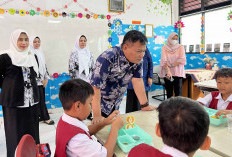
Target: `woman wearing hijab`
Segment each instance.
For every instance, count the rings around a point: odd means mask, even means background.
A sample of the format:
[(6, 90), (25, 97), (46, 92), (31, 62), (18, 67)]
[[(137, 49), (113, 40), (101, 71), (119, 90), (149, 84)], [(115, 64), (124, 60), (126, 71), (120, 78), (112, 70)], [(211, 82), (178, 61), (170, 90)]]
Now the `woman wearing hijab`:
[(37, 83), (39, 90), (40, 99), (39, 100), (38, 111), (40, 119), (40, 121), (44, 121), (45, 123), (49, 125), (53, 125), (54, 123), (54, 121), (52, 120), (50, 120), (50, 116), (49, 116), (45, 102), (45, 87), (47, 86), (48, 80), (49, 79), (50, 79), (46, 66), (44, 54), (40, 46), (41, 42), (40, 38), (38, 36), (34, 36), (30, 38), (30, 47), (32, 51), (37, 56), (38, 60), (39, 69), (39, 73), (37, 76)]
[(165, 86), (167, 93), (167, 98), (169, 98), (173, 96), (173, 88), (174, 90), (175, 96), (181, 96), (182, 94), (182, 81), (184, 77), (185, 79), (185, 72), (184, 65), (186, 65), (186, 59), (184, 47), (178, 43), (178, 34), (174, 32), (170, 34), (167, 40), (167, 44), (166, 45), (162, 47), (160, 64), (161, 68), (160, 77), (165, 79)]
[(2, 105), (3, 111), (4, 124), (6, 140), (7, 152), (7, 157), (13, 157), (17, 146), (22, 136), (26, 134), (30, 134), (35, 140), (37, 145), (39, 142), (39, 119), (37, 111), (37, 105), (39, 101), (39, 96), (38, 87), (36, 81), (36, 76), (38, 73), (38, 65), (34, 55), (29, 49), (29, 43), (28, 34), (23, 30), (18, 30), (14, 31), (11, 35), (10, 40), (10, 49), (6, 51), (0, 55), (0, 86), (1, 90), (0, 99), (0, 105)]
[(92, 74), (94, 63), (93, 55), (86, 47), (87, 38), (83, 35), (77, 37), (75, 46), (70, 56), (69, 63), (69, 71), (71, 78), (79, 78), (86, 81), (88, 83)]

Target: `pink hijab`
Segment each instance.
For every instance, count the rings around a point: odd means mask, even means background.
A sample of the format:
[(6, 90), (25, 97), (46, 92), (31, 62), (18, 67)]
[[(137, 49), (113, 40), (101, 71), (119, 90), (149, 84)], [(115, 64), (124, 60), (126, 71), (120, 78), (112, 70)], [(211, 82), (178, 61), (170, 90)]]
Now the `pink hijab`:
[(178, 44), (172, 45), (171, 42), (173, 37), (177, 35), (178, 37), (178, 34), (174, 32), (172, 32), (169, 36), (167, 40), (167, 44), (163, 47), (170, 53), (175, 53), (177, 50), (181, 45), (177, 43)]

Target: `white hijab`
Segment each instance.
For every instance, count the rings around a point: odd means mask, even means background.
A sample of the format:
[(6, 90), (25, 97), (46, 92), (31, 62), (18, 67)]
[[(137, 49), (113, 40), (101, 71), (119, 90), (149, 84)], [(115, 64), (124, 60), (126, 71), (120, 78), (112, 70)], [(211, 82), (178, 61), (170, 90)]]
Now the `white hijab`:
[(33, 53), (36, 54), (37, 58), (38, 56), (39, 68), (39, 72), (42, 76), (43, 78), (46, 73), (46, 64), (44, 54), (40, 45), (39, 49), (35, 49), (33, 45), (33, 40), (34, 42), (35, 38), (39, 38), (40, 39), (40, 43), (41, 41), (40, 37), (36, 36), (32, 36), (31, 38), (30, 36), (30, 48)]
[(10, 49), (5, 51), (10, 57), (13, 65), (23, 67), (33, 67), (34, 71), (38, 74), (38, 65), (34, 55), (35, 54), (30, 51), (29, 47), (23, 51), (18, 48), (17, 46), (17, 42), (19, 37), (22, 32), (26, 33), (27, 37), (28, 35), (28, 34), (25, 30), (19, 29), (17, 29), (11, 34), (10, 39)]
[(74, 47), (72, 51), (73, 52), (78, 53), (79, 69), (79, 74), (81, 74), (85, 69), (85, 73), (87, 77), (89, 74), (89, 65), (91, 54), (91, 53), (86, 47), (82, 49), (81, 47), (80, 49), (79, 42), (79, 41), (81, 37), (81, 35), (78, 35), (76, 39), (76, 42)]

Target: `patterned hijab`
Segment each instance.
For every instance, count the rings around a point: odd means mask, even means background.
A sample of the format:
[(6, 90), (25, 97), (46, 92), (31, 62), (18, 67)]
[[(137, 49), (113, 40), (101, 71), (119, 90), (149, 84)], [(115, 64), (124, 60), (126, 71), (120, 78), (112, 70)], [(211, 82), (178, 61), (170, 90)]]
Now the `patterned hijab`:
[(177, 43), (173, 45), (172, 42), (171, 43), (173, 37), (177, 35), (178, 37), (178, 34), (174, 32), (172, 32), (169, 36), (167, 40), (167, 43), (164, 47), (168, 52), (173, 54), (173, 52), (174, 54), (181, 45), (178, 43)]

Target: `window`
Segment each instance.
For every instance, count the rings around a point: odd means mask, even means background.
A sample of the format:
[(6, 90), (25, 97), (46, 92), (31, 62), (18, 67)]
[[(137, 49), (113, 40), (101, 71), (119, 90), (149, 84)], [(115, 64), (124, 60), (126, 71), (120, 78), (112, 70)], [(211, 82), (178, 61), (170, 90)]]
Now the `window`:
[(217, 8), (230, 5), (232, 4), (232, 1), (230, 0), (179, 0), (179, 4), (180, 12), (179, 14), (180, 16), (194, 13), (202, 11), (205, 11), (210, 9)]
[[(212, 46), (212, 52), (219, 51), (220, 52), (232, 52), (231, 46), (232, 42), (232, 20), (227, 20), (228, 14), (232, 8), (226, 8), (222, 9), (205, 13), (205, 43), (206, 53), (207, 51), (207, 45), (209, 48), (211, 44)], [(223, 50), (224, 49), (224, 45), (227, 49)], [(229, 47), (229, 51), (228, 51), (228, 47)]]
[[(200, 51), (199, 47), (201, 42), (201, 14), (197, 14), (197, 15), (188, 16), (188, 17), (181, 18), (181, 21), (184, 23), (185, 27), (181, 29), (181, 34), (182, 32), (181, 39), (181, 44), (185, 46), (186, 48), (186, 52), (199, 52)], [(199, 51), (198, 50), (199, 48)]]

